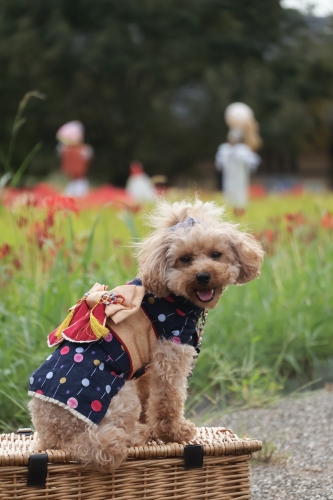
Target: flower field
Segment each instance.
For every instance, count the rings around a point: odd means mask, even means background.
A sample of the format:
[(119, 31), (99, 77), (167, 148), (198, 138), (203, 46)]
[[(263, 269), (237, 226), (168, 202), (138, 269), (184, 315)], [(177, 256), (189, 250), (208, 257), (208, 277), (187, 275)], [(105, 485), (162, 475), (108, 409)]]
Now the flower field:
[[(253, 232), (262, 242), (266, 251), (265, 261), (260, 279), (241, 287), (228, 287), (217, 308), (209, 313), (202, 349), (190, 385), (188, 415), (202, 415), (208, 404), (211, 411), (220, 410), (231, 404), (248, 405), (261, 405), (289, 391), (298, 390), (308, 384), (314, 387), (333, 380), (332, 306), (333, 302), (332, 276), (333, 266), (333, 196), (303, 194), (299, 196), (275, 195), (253, 200), (245, 216), (238, 220), (243, 228)], [(19, 426), (29, 425), (27, 388), (29, 375), (49, 354), (45, 336), (66, 316), (66, 309), (77, 301), (96, 281), (108, 284), (110, 288), (123, 283), (136, 275), (136, 265), (130, 246), (132, 239), (144, 235), (147, 231), (141, 216), (150, 208), (117, 209), (107, 206), (101, 209), (79, 210), (74, 200), (51, 195), (42, 208), (28, 200), (17, 208), (0, 207), (0, 428), (5, 431), (14, 430)], [(204, 193), (201, 198), (223, 203), (221, 195)], [(233, 219), (226, 211), (227, 220)]]

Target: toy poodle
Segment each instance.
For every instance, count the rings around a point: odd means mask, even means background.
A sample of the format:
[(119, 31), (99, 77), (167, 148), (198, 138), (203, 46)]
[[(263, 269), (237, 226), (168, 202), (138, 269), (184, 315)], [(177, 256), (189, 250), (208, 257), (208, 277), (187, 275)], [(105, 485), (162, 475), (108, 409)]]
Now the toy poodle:
[(138, 245), (137, 253), (139, 270), (138, 277), (126, 284), (109, 291), (106, 286), (97, 284), (72, 307), (63, 323), (47, 337), (49, 346), (58, 346), (30, 377), (29, 395), (34, 396), (29, 404), (34, 427), (38, 433), (38, 440), (34, 445), (34, 450), (63, 449), (80, 462), (103, 471), (113, 471), (126, 459), (128, 447), (142, 445), (153, 438), (168, 442), (189, 442), (196, 433), (195, 425), (184, 417), (184, 408), (188, 379), (200, 348), (202, 330), (208, 309), (214, 308), (227, 285), (245, 284), (259, 276), (264, 253), (260, 244), (252, 235), (238, 231), (237, 225), (222, 220), (223, 209), (211, 202), (204, 203), (197, 199), (192, 203), (184, 201), (172, 204), (164, 200), (160, 201), (147, 221), (155, 230)]

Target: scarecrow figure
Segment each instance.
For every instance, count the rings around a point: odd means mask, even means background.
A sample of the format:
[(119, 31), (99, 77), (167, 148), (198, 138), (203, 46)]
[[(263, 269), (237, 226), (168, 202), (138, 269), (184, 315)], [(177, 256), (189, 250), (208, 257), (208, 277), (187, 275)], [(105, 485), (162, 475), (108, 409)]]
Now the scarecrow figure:
[(233, 103), (226, 108), (225, 115), (225, 121), (229, 127), (229, 131), (227, 137), (227, 142), (220, 145), (215, 158), (216, 169), (223, 172), (223, 184), (222, 188), (225, 196), (226, 202), (233, 207), (235, 215), (243, 215), (248, 201), (248, 193), (250, 173), (255, 171), (260, 162), (260, 157), (255, 152), (262, 144), (258, 129), (258, 124), (250, 107), (242, 103)]
[(79, 121), (71, 121), (62, 126), (57, 132), (56, 137), (59, 142), (57, 147), (57, 151), (61, 159), (60, 169), (65, 173), (70, 180), (65, 189), (65, 195), (72, 197), (81, 197), (86, 195), (89, 190), (89, 184), (86, 175), (91, 161), (93, 157), (93, 150), (91, 146), (84, 143), (84, 129), (83, 124)]
[(126, 188), (127, 192), (137, 201), (142, 202), (153, 202), (156, 196), (156, 190), (150, 178), (144, 171), (143, 164), (139, 161), (135, 160), (130, 163), (130, 175), (127, 181)]

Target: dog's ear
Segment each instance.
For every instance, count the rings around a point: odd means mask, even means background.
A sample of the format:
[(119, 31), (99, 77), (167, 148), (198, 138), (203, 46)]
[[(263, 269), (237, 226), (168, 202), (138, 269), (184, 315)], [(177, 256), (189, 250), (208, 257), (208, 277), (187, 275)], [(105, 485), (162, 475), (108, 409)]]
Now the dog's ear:
[(139, 275), (146, 290), (152, 293), (157, 297), (162, 297), (167, 296), (170, 292), (166, 285), (167, 256), (168, 244), (166, 235), (161, 231), (157, 231), (141, 242), (139, 245), (138, 257)]
[(234, 242), (231, 246), (236, 258), (240, 265), (240, 272), (236, 284), (244, 284), (260, 276), (260, 271), (264, 256), (264, 252), (260, 242), (255, 239), (252, 235), (245, 233), (244, 232), (238, 242)]

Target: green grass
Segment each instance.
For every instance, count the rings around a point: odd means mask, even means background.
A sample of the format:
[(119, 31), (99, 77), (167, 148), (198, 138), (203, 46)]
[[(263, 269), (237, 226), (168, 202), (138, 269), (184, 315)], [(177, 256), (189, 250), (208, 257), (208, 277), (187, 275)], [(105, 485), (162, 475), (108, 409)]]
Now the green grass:
[[(320, 219), (325, 211), (333, 212), (333, 197), (328, 195), (307, 195), (300, 197), (273, 196), (266, 199), (253, 201), (241, 224), (261, 236), (267, 252), (260, 279), (241, 287), (230, 287), (223, 296), (218, 307), (209, 313), (202, 349), (191, 381), (188, 411), (194, 415), (199, 412), (207, 401), (213, 402), (219, 410), (230, 404), (249, 405), (260, 405), (278, 396), (292, 386), (296, 388), (315, 379), (315, 367), (333, 357), (333, 346), (331, 334), (333, 293), (332, 288), (333, 244), (332, 230), (320, 227)], [(36, 223), (42, 224), (46, 214), (44, 210), (26, 207), (16, 211), (0, 208), (0, 256), (4, 243), (11, 246), (10, 252), (0, 260), (0, 424), (3, 431), (15, 430), (18, 426), (29, 425), (27, 390), (29, 375), (47, 356), (46, 336), (63, 318), (67, 309), (97, 281), (113, 287), (136, 275), (136, 264), (131, 254), (130, 244), (132, 236), (147, 234), (140, 215), (116, 211), (108, 207), (101, 211), (85, 211), (77, 215), (61, 210), (55, 214), (55, 223), (45, 232), (40, 249), (36, 235)], [(298, 225), (285, 220), (284, 214), (302, 212), (304, 223)], [(215, 201), (221, 202), (221, 196), (214, 194)], [(203, 194), (203, 199), (210, 199), (210, 194)], [(22, 217), (27, 219), (22, 225)]]

